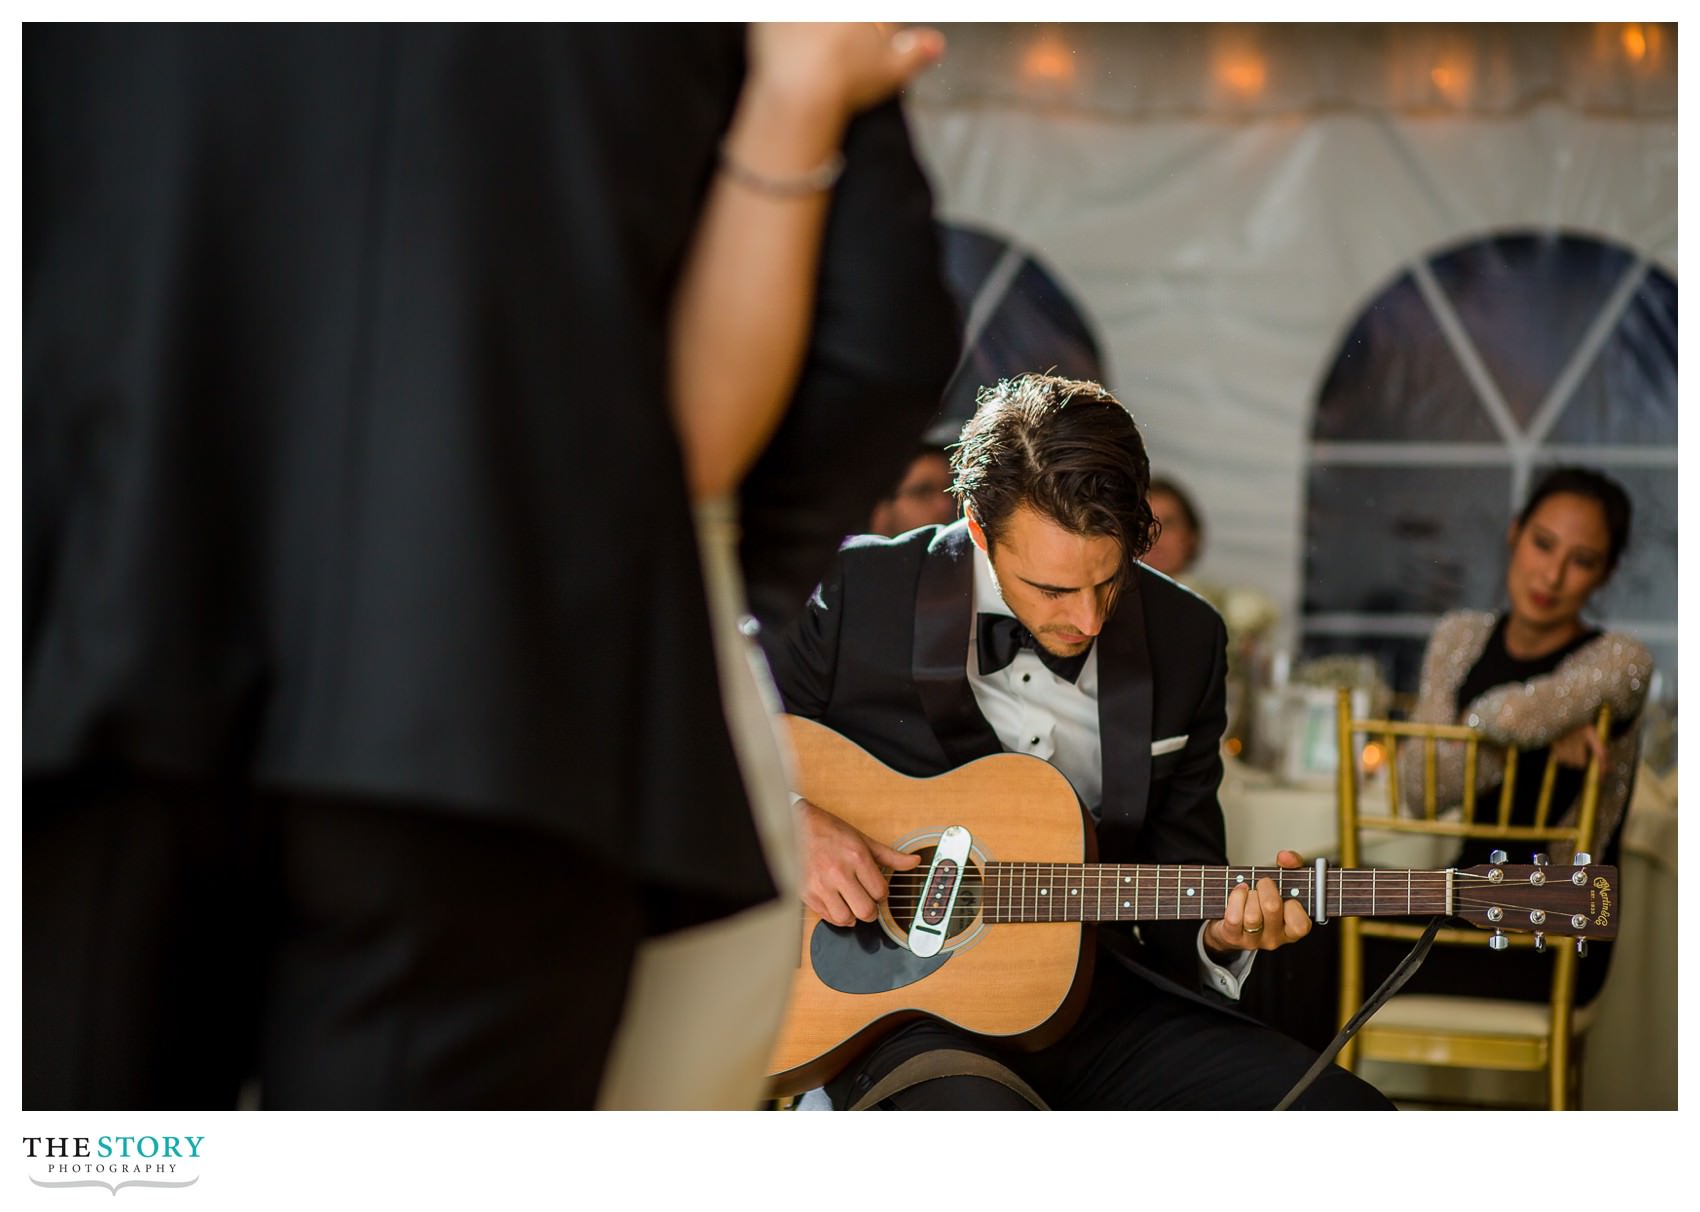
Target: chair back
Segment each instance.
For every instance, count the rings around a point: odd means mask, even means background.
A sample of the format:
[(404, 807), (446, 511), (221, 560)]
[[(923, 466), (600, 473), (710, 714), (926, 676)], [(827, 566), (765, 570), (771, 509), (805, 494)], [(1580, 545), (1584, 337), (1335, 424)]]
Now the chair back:
[[(1493, 839), (1509, 850), (1514, 846), (1547, 851), (1562, 865), (1587, 850), (1595, 833), (1601, 772), (1598, 757), (1589, 756), (1575, 813), (1552, 801), (1559, 763), (1556, 749), (1547, 756), (1532, 821), (1513, 823), (1519, 748), (1497, 745), (1467, 726), (1353, 717), (1350, 689), (1340, 689), (1337, 703), (1339, 756), (1338, 785), (1340, 864), (1347, 869), (1360, 866), (1368, 834), (1415, 834), (1462, 839)], [(1555, 956), (1543, 1039), (1519, 1049), (1492, 1046), (1485, 1033), (1466, 1028), (1463, 1008), (1454, 1006), (1460, 1029), (1390, 1032), (1372, 1019), (1341, 1053), (1340, 1064), (1351, 1069), (1362, 1056), (1466, 1067), (1549, 1069), (1549, 1106), (1574, 1105), (1576, 1076), (1572, 1044), (1578, 948), (1562, 939)], [(1363, 939), (1373, 937), (1416, 941), (1423, 927), (1395, 920), (1345, 918), (1341, 920), (1340, 1024), (1351, 1018), (1370, 991), (1363, 988)], [(1447, 928), (1439, 931), (1436, 946), (1544, 947), (1542, 936)], [(1386, 769), (1386, 803), (1372, 806), (1361, 802), (1360, 756), (1362, 744), (1379, 744)], [(1441, 760), (1458, 761), (1458, 749), (1446, 753), (1445, 746), (1462, 747), (1463, 781), (1460, 803), (1440, 803), (1437, 774)], [(1479, 796), (1476, 784), (1485, 750), (1504, 755), (1504, 775), (1498, 795)], [(1419, 762), (1422, 792), (1415, 803), (1406, 804), (1403, 771)], [(1602, 706), (1593, 726), (1603, 746), (1609, 736), (1610, 708)], [(1490, 1004), (1487, 998), (1425, 999)]]

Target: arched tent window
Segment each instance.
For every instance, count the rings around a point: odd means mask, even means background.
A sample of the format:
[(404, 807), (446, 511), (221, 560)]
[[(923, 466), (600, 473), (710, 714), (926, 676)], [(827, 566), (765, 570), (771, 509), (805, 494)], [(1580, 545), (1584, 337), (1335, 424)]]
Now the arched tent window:
[(1637, 634), (1655, 653), (1663, 698), (1674, 698), (1676, 673), (1677, 333), (1676, 284), (1670, 275), (1630, 251), (1580, 234), (1503, 233), (1454, 247), (1412, 264), (1356, 317), (1319, 390), (1309, 455), (1302, 632), (1305, 655), (1374, 652), (1396, 689), (1415, 690), (1424, 641), (1437, 614), (1455, 608), (1499, 609), (1503, 604), (1506, 526), (1530, 485), (1548, 465), (1571, 463), (1595, 467), (1625, 484), (1635, 508), (1631, 545), (1613, 579), (1593, 600), (1592, 619)]
[(963, 316), (964, 348), (956, 371), (945, 391), (939, 417), (926, 437), (940, 446), (956, 441), (963, 424), (974, 414), (976, 393), (982, 387), (1021, 373), (1051, 371), (1074, 378), (1103, 381), (1105, 375), (1099, 344), (1081, 308), (1033, 253), (1004, 237), (970, 227), (940, 224), (945, 276)]

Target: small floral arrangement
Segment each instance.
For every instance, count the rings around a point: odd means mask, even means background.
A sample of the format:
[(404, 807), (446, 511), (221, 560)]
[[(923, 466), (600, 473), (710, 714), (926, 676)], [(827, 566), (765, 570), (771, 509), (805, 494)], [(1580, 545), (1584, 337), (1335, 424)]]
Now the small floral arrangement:
[(1272, 600), (1260, 591), (1246, 587), (1236, 587), (1225, 590), (1212, 599), (1222, 616), (1230, 636), (1231, 646), (1238, 647), (1244, 641), (1254, 641), (1266, 634), (1278, 619), (1278, 612)]
[(1294, 666), (1289, 680), (1295, 685), (1331, 689), (1343, 686), (1368, 691), (1371, 715), (1382, 716), (1391, 704), (1391, 691), (1384, 681), (1375, 658), (1365, 654), (1333, 654), (1303, 661)]

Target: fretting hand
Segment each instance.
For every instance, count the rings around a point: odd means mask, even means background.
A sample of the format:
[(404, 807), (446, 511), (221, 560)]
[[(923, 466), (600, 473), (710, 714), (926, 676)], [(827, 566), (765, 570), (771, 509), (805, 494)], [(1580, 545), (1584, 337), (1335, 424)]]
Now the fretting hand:
[[(1206, 924), (1204, 935), (1205, 947), (1219, 953), (1238, 951), (1271, 951), (1306, 936), (1312, 929), (1311, 918), (1296, 898), (1284, 898), (1274, 879), (1264, 877), (1257, 880), (1255, 889), (1246, 883), (1236, 887), (1228, 895), (1223, 917)], [(1298, 869), (1306, 864), (1297, 852), (1282, 850), (1275, 860), (1282, 869)]]

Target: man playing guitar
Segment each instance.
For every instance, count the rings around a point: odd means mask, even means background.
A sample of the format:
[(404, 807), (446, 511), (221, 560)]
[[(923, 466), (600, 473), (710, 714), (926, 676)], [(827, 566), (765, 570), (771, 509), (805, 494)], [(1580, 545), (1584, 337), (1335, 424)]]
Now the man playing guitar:
[[(1002, 750), (1034, 755), (1062, 771), (1092, 816), (1102, 859), (1124, 863), (1224, 864), (1224, 824), (1217, 796), (1225, 715), (1225, 630), (1205, 601), (1137, 562), (1153, 540), (1147, 455), (1133, 418), (1097, 384), (1030, 374), (987, 389), (951, 460), (964, 520), (887, 539), (868, 537), (849, 541), (797, 624), (767, 643), (774, 673), (788, 711), (824, 724), (903, 776), (932, 777)], [(910, 1058), (944, 1050), (990, 1059), (1019, 1077), (1014, 1084), (950, 1070), (892, 1093), (876, 1105), (898, 1109), (1022, 1109), (1021, 1082), (1057, 1109), (1272, 1108), (1309, 1067), (1315, 1054), (1233, 1008), (1256, 954), (1305, 937), (1312, 919), (1269, 878), (1233, 888), (1219, 918), (1100, 928), (1095, 978), (1078, 1020), (1049, 1046), (1026, 1052), (930, 1018), (909, 1023), (863, 1050), (826, 1086), (835, 1106), (851, 1106)], [(890, 872), (908, 871), (920, 861), (800, 798), (804, 902), (827, 922), (843, 927), (876, 920)], [(1379, 1092), (1347, 1072), (1330, 1067), (1295, 1105), (1312, 1109), (1391, 1109)], [(1297, 869), (1300, 856), (1282, 851), (1279, 866)]]

